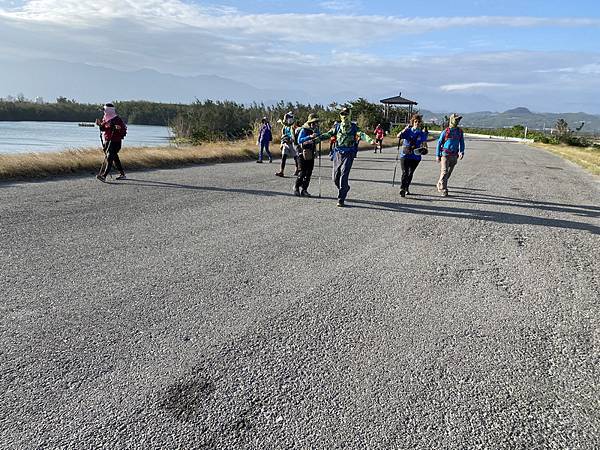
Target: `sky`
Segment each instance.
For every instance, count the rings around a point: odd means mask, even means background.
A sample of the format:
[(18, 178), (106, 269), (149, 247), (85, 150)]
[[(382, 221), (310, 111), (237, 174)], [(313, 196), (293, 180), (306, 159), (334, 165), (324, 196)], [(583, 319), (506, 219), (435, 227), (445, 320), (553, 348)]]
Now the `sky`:
[(247, 83), (264, 90), (305, 92), (327, 104), (331, 98), (342, 95), (375, 99), (402, 94), (430, 110), (502, 110), (523, 105), (535, 111), (600, 113), (600, 1), (513, 0), (429, 1), (423, 2), (346, 0), (313, 1), (161, 0), (110, 0), (87, 2), (76, 0), (0, 0), (0, 56), (5, 61), (48, 59), (133, 71), (144, 68), (181, 76), (216, 75)]

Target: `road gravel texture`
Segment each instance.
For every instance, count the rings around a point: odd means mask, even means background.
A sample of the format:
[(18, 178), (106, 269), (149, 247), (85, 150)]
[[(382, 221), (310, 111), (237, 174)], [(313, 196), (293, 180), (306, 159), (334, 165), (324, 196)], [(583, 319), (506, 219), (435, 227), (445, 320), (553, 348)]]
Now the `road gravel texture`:
[[(543, 150), (492, 140), (468, 140), (467, 154), (450, 181), (451, 197), (441, 198), (434, 189), (439, 167), (429, 154), (418, 168), (409, 197), (403, 199), (391, 184), (395, 150), (360, 154), (353, 169), (348, 208), (336, 208), (328, 160), (323, 160), (323, 199), (292, 197), (292, 178), (275, 178), (276, 164), (237, 163), (131, 173), (127, 181), (102, 184), (90, 176), (39, 182), (0, 183), (0, 448), (219, 449), (600, 449), (600, 182), (595, 177)], [(309, 191), (318, 194), (317, 168)]]

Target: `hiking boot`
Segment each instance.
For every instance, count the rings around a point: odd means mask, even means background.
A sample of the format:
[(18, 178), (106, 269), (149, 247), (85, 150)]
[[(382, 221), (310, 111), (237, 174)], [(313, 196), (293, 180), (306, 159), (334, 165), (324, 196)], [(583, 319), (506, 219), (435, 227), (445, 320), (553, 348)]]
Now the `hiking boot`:
[(295, 188), (293, 192), (294, 196), (300, 197), (301, 193), (300, 195), (300, 192), (298, 188)]
[(97, 177), (96, 178), (100, 181), (104, 183), (106, 180), (106, 176), (99, 174), (95, 176)]
[(123, 173), (121, 174), (114, 179), (118, 180), (124, 180), (126, 179), (126, 175)]
[(278, 172), (274, 174), (276, 175), (274, 176), (282, 177), (283, 179), (284, 175), (283, 172)]
[(399, 193), (400, 193), (400, 196), (404, 198), (406, 195), (406, 190), (402, 189), (401, 189)]
[(339, 200), (338, 201), (336, 205), (338, 207), (345, 207), (345, 203), (343, 199), (342, 201), (341, 199)]
[(306, 189), (303, 189), (300, 194), (301, 196), (308, 197), (312, 197), (311, 194), (310, 195)]

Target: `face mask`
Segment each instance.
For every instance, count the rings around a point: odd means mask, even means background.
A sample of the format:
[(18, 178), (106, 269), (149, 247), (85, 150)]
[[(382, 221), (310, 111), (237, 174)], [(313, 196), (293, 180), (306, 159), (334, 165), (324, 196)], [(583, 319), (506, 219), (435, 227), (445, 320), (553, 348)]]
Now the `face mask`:
[(292, 125), (294, 123), (294, 119), (290, 118), (289, 117), (286, 121), (287, 125)]

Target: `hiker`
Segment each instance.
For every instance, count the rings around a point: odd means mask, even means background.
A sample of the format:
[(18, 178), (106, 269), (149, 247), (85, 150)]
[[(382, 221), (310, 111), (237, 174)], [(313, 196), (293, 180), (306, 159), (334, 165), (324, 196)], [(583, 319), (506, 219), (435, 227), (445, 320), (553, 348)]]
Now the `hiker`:
[(385, 134), (385, 132), (381, 124), (378, 124), (374, 131), (375, 137), (376, 145), (374, 153), (378, 153), (377, 152), (378, 147), (379, 149), (380, 154), (382, 151), (383, 141)]
[(120, 161), (118, 154), (122, 147), (122, 141), (125, 137), (127, 132), (127, 127), (123, 120), (119, 117), (113, 104), (108, 102), (103, 108), (104, 115), (102, 119), (96, 119), (96, 125), (98, 125), (103, 136), (103, 150), (105, 154), (106, 165), (96, 177), (100, 181), (105, 182), (106, 178), (112, 169), (113, 163), (120, 174), (116, 178), (116, 180), (124, 180), (126, 176)]
[(464, 156), (465, 147), (463, 130), (458, 126), (462, 116), (455, 113), (449, 117), (449, 127), (444, 130), (440, 135), (436, 149), (436, 161), (440, 163), (440, 177), (437, 186), (437, 190), (444, 196), (448, 196), (448, 181), (459, 159), (462, 160)]
[(289, 157), (293, 157), (295, 162), (296, 168), (295, 176), (297, 176), (299, 172), (298, 167), (298, 161), (295, 128), (296, 128), (294, 116), (292, 112), (288, 112), (280, 122), (282, 123), (283, 127), (282, 129), (281, 144), (282, 157), (280, 169), (275, 175), (283, 178), (286, 162)]
[(316, 114), (309, 114), (307, 122), (302, 126), (298, 136), (299, 149), (298, 156), (299, 167), (300, 171), (294, 186), (294, 196), (300, 196), (311, 197), (307, 190), (309, 186), (314, 166), (317, 149), (316, 143), (318, 139), (318, 128), (320, 120)]
[(269, 146), (272, 139), (272, 133), (271, 126), (267, 117), (263, 117), (261, 121), (261, 125), (259, 131), (259, 135), (257, 143), (260, 149), (257, 163), (262, 163), (263, 157), (263, 152), (266, 152), (268, 158), (270, 163), (272, 163), (272, 156), (269, 150)]
[(424, 130), (422, 116), (418, 114), (413, 114), (408, 125), (399, 133), (397, 137), (403, 140), (402, 145), (402, 149), (399, 156), (402, 173), (400, 195), (404, 197), (411, 194), (409, 190), (415, 171), (422, 159), (422, 155), (427, 153), (425, 148), (428, 136), (428, 131), (426, 126)]
[(336, 146), (330, 155), (333, 162), (333, 170), (332, 177), (335, 185), (338, 190), (338, 198), (337, 207), (344, 207), (346, 198), (350, 189), (349, 182), (349, 177), (351, 168), (358, 151), (358, 140), (363, 139), (370, 144), (376, 143), (370, 136), (361, 131), (357, 124), (351, 121), (351, 112), (349, 108), (343, 108), (340, 112), (340, 123), (336, 125), (329, 131), (316, 138), (324, 141), (332, 136), (336, 136)]

